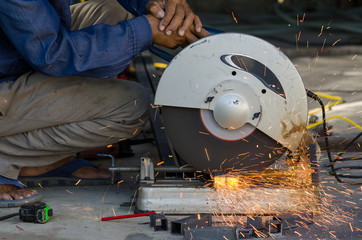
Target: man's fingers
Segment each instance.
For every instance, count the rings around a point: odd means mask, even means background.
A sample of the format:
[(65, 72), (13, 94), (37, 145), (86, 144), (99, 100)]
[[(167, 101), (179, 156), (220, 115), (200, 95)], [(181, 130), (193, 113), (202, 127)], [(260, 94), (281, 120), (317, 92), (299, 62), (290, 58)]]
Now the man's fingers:
[(196, 16), (192, 13), (190, 14), (188, 14), (186, 18), (185, 18), (183, 23), (181, 27), (179, 29), (178, 33), (180, 36), (184, 36), (185, 32), (190, 28), (194, 21), (195, 17)]
[(176, 12), (176, 9), (177, 5), (175, 1), (168, 1), (165, 7), (165, 16), (163, 18), (160, 23), (159, 29), (162, 31), (166, 30), (165, 29), (169, 24), (173, 18)]
[[(183, 6), (178, 6), (176, 10), (175, 14), (170, 23), (167, 27), (165, 31), (167, 35), (171, 35), (172, 33), (176, 31), (183, 22), (185, 17), (185, 7)], [(185, 30), (184, 31), (185, 33)]]
[(185, 36), (187, 41), (189, 44), (194, 42), (198, 40), (199, 38), (189, 31), (187, 31)]
[(197, 37), (198, 36), (199, 38), (203, 38), (209, 36), (210, 34), (208, 31), (203, 28), (202, 28), (200, 32), (197, 32), (195, 33)]
[(199, 17), (197, 16), (195, 16), (194, 20), (194, 24), (196, 32), (200, 33), (202, 30), (202, 23)]
[(161, 5), (157, 2), (150, 2), (147, 6), (146, 8), (148, 12), (152, 14), (155, 17), (160, 19), (164, 17), (165, 13)]

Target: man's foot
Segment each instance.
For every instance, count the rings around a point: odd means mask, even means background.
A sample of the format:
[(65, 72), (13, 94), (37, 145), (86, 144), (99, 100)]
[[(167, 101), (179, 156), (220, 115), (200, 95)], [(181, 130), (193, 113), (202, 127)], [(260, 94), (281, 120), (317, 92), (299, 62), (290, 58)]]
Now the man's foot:
[(12, 185), (0, 185), (0, 200), (15, 200), (27, 198), (33, 196), (37, 194), (37, 191), (35, 190), (24, 189), (20, 189), (16, 186)]
[[(99, 165), (98, 168), (91, 166), (84, 166), (78, 169), (72, 173), (72, 176), (75, 177), (87, 179), (107, 179), (111, 177), (111, 174), (107, 167), (103, 165)], [(25, 177), (34, 177), (39, 176), (46, 173), (54, 170), (76, 159), (75, 157), (71, 157), (64, 159), (57, 162), (53, 164), (44, 166), (36, 167), (23, 167), (20, 172), (18, 176)]]

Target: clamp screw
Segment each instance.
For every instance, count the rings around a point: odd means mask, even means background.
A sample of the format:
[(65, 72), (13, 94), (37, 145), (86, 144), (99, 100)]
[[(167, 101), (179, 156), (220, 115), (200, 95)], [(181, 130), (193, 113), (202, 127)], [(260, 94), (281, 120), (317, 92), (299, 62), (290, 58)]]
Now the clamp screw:
[(259, 117), (261, 113), (262, 112), (256, 112), (258, 113), (254, 113), (252, 120), (257, 119), (255, 118), (259, 118)]
[(210, 102), (214, 99), (213, 95), (212, 97), (208, 97), (205, 102), (206, 103)]

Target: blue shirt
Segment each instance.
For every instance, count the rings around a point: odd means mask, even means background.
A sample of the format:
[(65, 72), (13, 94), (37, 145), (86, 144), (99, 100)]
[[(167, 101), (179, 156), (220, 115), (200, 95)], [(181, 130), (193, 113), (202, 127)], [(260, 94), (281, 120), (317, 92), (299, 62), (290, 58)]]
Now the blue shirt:
[(114, 26), (103, 24), (94, 25), (77, 31), (70, 31), (71, 16), (69, 7), (71, 0), (2, 0), (0, 6), (0, 82), (15, 79), (25, 72), (34, 70), (52, 76), (59, 76), (78, 75), (103, 78), (117, 75), (128, 65), (134, 56), (147, 49), (152, 45), (152, 30), (145, 15), (145, 4), (150, 0), (118, 0), (123, 7), (138, 17), (121, 22)]

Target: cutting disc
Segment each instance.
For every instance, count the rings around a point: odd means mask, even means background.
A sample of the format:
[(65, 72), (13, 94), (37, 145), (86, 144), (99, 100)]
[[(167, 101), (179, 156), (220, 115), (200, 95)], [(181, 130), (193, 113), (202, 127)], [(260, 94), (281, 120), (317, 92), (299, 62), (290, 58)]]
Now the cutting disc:
[(167, 135), (175, 151), (187, 162), (197, 169), (206, 172), (237, 170), (246, 171), (259, 171), (265, 169), (277, 160), (287, 149), (291, 151), (297, 150), (306, 127), (308, 109), (305, 89), (299, 74), (292, 63), (280, 50), (263, 40), (249, 35), (233, 33), (227, 33), (210, 36), (193, 43), (179, 53), (169, 64), (162, 76), (156, 92), (155, 105), (162, 106), (162, 115)]
[(200, 109), (169, 107), (165, 106), (163, 109), (163, 116), (165, 128), (167, 134), (176, 151), (186, 162), (190, 163), (193, 167), (206, 173), (227, 172), (234, 170), (243, 171), (259, 171), (265, 169), (276, 161), (284, 153), (285, 149), (274, 140), (266, 135), (256, 128), (252, 128), (252, 133), (239, 140), (229, 141), (219, 138), (208, 131), (202, 120)]

